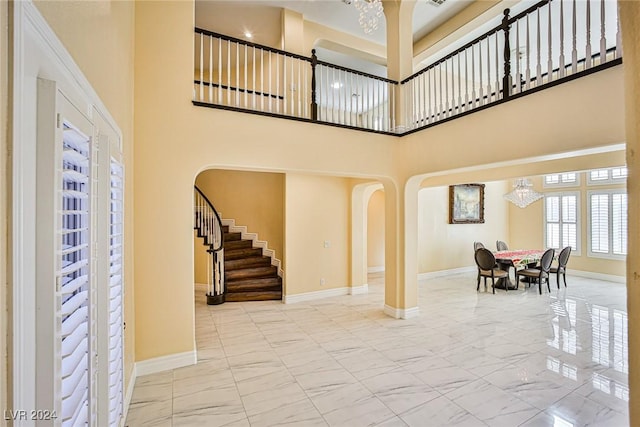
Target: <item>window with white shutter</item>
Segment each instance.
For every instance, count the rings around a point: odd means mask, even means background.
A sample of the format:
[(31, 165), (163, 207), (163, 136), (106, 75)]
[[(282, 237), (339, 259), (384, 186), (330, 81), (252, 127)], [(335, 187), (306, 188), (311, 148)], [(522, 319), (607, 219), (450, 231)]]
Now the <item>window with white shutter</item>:
[(621, 189), (615, 190), (590, 191), (588, 204), (589, 210), (589, 225), (588, 229), (589, 243), (589, 255), (599, 257), (624, 258), (627, 253), (627, 195), (625, 190)]
[(112, 157), (110, 167), (111, 173), (110, 230), (110, 249), (109, 314), (109, 400), (109, 426), (118, 426), (123, 412), (123, 314), (122, 310), (123, 304), (123, 229), (124, 223), (123, 194), (124, 190), (123, 181), (123, 168), (120, 162)]
[(35, 407), (53, 411), (53, 426), (120, 427), (123, 413), (123, 231), (124, 227), (123, 188), (124, 169), (120, 159), (119, 138), (116, 131), (106, 126), (102, 133), (57, 87), (56, 82), (40, 79), (38, 83), (38, 106), (36, 198), (37, 223), (36, 228), (36, 302)]
[(59, 298), (60, 302), (59, 313), (61, 324), (59, 338), (61, 342), (61, 419), (63, 426), (87, 425), (89, 421), (89, 400), (91, 371), (90, 278), (90, 248), (91, 228), (90, 209), (91, 205), (90, 148), (90, 138), (68, 122), (63, 122), (62, 179), (60, 194), (61, 203), (60, 254), (60, 268), (58, 275), (60, 282)]
[(574, 192), (568, 193), (547, 193), (545, 196), (545, 244), (547, 248), (561, 249), (567, 246), (571, 246), (575, 254), (579, 254), (579, 222), (579, 193)]

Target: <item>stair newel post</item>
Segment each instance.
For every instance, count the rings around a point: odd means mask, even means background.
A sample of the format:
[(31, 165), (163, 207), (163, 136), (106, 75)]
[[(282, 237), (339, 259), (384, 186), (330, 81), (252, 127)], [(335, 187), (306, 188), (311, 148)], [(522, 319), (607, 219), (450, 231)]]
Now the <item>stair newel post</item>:
[(311, 79), (311, 120), (317, 121), (318, 117), (318, 106), (316, 100), (316, 70), (317, 62), (316, 50), (312, 48), (311, 65), (311, 72), (312, 70)]
[(503, 91), (503, 99), (508, 100), (511, 94), (512, 85), (511, 78), (511, 63), (510, 65), (511, 58), (510, 39), (510, 34), (509, 17), (510, 9), (504, 9), (504, 16), (502, 22), (502, 30), (503, 30), (505, 39), (504, 44), (504, 62)]

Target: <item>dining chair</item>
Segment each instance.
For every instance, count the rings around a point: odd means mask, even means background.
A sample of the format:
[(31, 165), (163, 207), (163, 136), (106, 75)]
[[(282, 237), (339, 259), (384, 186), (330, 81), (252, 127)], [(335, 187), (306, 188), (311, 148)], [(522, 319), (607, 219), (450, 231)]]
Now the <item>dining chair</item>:
[(551, 267), (552, 262), (554, 257), (555, 250), (551, 248), (544, 252), (540, 260), (540, 265), (535, 268), (528, 268), (520, 270), (516, 270), (516, 283), (518, 283), (520, 276), (537, 279), (539, 288), (539, 293), (542, 294), (542, 283), (543, 279), (546, 280), (548, 290), (550, 293), (549, 278)]
[(508, 246), (504, 241), (498, 240), (497, 239), (496, 244), (497, 251), (504, 251), (508, 250)]
[[(479, 248), (475, 253), (475, 261), (478, 268), (477, 283), (477, 291), (479, 291), (481, 278), (484, 278), (485, 291), (487, 288), (487, 278), (491, 278), (493, 292), (495, 295), (495, 279), (505, 278), (509, 275), (507, 272), (496, 267), (496, 261), (495, 257), (491, 251), (485, 248)], [(509, 288), (505, 285), (505, 289)]]
[(480, 242), (474, 242), (474, 252), (481, 248), (485, 248), (484, 244), (483, 244)]
[(562, 273), (565, 287), (567, 286), (566, 281), (566, 266), (568, 262), (570, 254), (572, 249), (571, 246), (566, 246), (568, 247), (563, 248), (560, 253), (558, 257), (558, 267), (551, 267), (550, 273), (556, 273), (557, 285), (558, 289), (560, 288), (559, 283), (559, 277)]

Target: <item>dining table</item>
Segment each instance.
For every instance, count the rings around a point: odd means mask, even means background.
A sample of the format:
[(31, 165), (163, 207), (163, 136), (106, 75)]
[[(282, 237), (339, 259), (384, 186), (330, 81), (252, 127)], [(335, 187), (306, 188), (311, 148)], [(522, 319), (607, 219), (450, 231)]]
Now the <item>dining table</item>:
[[(499, 268), (508, 272), (513, 267), (514, 269), (532, 267), (536, 265), (540, 260), (545, 251), (538, 249), (520, 249), (518, 250), (507, 250), (494, 252), (494, 255)], [(517, 289), (517, 284), (513, 283), (508, 274), (505, 278), (501, 278), (495, 283), (495, 288), (513, 290)]]

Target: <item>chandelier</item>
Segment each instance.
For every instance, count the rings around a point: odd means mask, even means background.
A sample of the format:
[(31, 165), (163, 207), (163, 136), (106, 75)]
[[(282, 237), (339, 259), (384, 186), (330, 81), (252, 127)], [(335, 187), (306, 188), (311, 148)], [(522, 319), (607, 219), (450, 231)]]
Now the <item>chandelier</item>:
[(369, 34), (378, 28), (378, 24), (383, 14), (383, 6), (381, 0), (352, 0), (354, 5), (359, 12), (359, 23), (366, 34)]
[(513, 185), (514, 190), (504, 195), (504, 198), (521, 208), (523, 208), (536, 201), (542, 198), (544, 195), (532, 189), (533, 186), (529, 179), (523, 178), (518, 178)]

